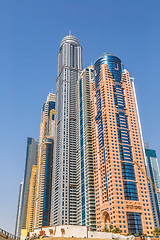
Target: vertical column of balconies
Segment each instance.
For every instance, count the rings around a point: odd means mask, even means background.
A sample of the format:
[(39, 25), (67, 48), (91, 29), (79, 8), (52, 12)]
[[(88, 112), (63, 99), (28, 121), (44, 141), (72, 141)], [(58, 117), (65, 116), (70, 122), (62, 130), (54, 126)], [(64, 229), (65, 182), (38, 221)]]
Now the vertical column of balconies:
[(121, 204), (124, 198), (122, 189), (122, 177), (121, 168), (119, 164), (118, 138), (117, 133), (116, 119), (115, 115), (117, 110), (114, 103), (114, 92), (113, 88), (114, 84), (114, 79), (108, 67), (108, 63), (104, 61), (101, 65), (101, 77), (100, 86), (101, 92), (102, 108), (102, 112), (104, 131), (104, 139), (106, 155), (106, 161), (105, 163), (106, 167), (108, 191), (108, 199), (103, 199), (103, 204), (101, 207), (101, 223), (100, 230), (102, 231), (104, 227), (109, 227), (110, 223), (117, 227), (121, 228), (123, 233), (126, 226), (121, 224), (125, 221), (120, 219), (124, 218), (123, 208)]
[(77, 159), (78, 181), (78, 224), (85, 225), (95, 230), (96, 228), (95, 203), (94, 184), (93, 160), (92, 143), (91, 113), (90, 92), (90, 84), (91, 78), (93, 81), (93, 66), (88, 68), (84, 69), (78, 81), (77, 86)]
[[(129, 76), (128, 70), (124, 70), (122, 76), (122, 85), (124, 93), (125, 99), (126, 108), (126, 112), (128, 123), (129, 132), (131, 145), (133, 162), (137, 162), (143, 170), (145, 173), (144, 156), (142, 142), (142, 136), (140, 124), (138, 114), (138, 110), (136, 104), (135, 93), (132, 85), (132, 81)], [(133, 210), (132, 210), (128, 207), (127, 214), (127, 218), (130, 219), (130, 223), (132, 218), (141, 218), (141, 221), (143, 233), (147, 234), (151, 234), (154, 225), (153, 222), (153, 218), (150, 201), (147, 180), (146, 178), (136, 164), (134, 164), (135, 177), (136, 181), (138, 197), (139, 204), (140, 204), (139, 208), (135, 209), (133, 215)], [(134, 228), (132, 223), (129, 227), (129, 221), (128, 224), (128, 230), (131, 229), (135, 228), (136, 224), (135, 224)], [(139, 217), (137, 217), (138, 215), (139, 213)], [(129, 213), (132, 212), (132, 214)]]
[(84, 98), (83, 102), (85, 103), (84, 106), (84, 137), (85, 135), (84, 142), (85, 150), (86, 168), (85, 172), (86, 186), (87, 191), (86, 192), (86, 225), (93, 229), (91, 230), (96, 230), (96, 225), (95, 204), (95, 199), (94, 182), (94, 178), (93, 157), (92, 138), (91, 117), (91, 105), (90, 100), (91, 102), (90, 89), (90, 82), (94, 80), (94, 70), (93, 66), (92, 66), (87, 69), (86, 70), (84, 81), (84, 87), (83, 85), (84, 91)]

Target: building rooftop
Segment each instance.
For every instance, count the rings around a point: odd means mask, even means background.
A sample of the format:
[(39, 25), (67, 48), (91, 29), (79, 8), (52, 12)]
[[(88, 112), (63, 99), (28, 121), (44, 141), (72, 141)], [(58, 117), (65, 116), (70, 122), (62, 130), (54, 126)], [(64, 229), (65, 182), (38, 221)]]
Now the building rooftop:
[(121, 60), (116, 56), (114, 54), (105, 52), (106, 53), (104, 53), (99, 57), (95, 63), (95, 64), (102, 58), (107, 58), (111, 56), (116, 59), (118, 59), (121, 63)]
[(62, 39), (60, 46), (61, 47), (65, 42), (72, 43), (75, 45), (80, 45), (77, 39), (77, 38), (70, 34), (66, 36)]
[(105, 55), (110, 56), (116, 56), (114, 54), (105, 52), (106, 53), (104, 53), (99, 57), (107, 56)]
[(49, 92), (49, 95), (47, 97), (47, 102), (50, 101), (55, 101), (56, 95), (52, 93)]

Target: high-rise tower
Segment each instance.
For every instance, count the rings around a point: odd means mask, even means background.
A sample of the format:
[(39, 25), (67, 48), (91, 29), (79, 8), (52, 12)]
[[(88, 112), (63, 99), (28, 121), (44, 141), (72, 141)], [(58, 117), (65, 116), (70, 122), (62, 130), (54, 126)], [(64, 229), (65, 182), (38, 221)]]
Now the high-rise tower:
[(104, 227), (108, 227), (112, 224), (122, 230), (122, 234), (131, 233), (138, 233), (151, 234), (154, 226), (153, 218), (149, 194), (147, 180), (145, 176), (139, 168), (137, 164), (145, 171), (143, 146), (140, 127), (139, 118), (137, 112), (136, 99), (132, 81), (127, 70), (124, 70), (121, 60), (112, 54), (104, 54), (95, 62), (95, 81), (92, 81), (91, 86), (92, 123), (93, 137), (93, 150), (95, 173), (95, 190), (97, 231), (103, 231)]
[(52, 176), (52, 167), (53, 155), (54, 141), (55, 119), (55, 94), (51, 93), (50, 92), (47, 98), (47, 101), (43, 104), (41, 117), (40, 132), (38, 152), (37, 173), (36, 189), (35, 200), (35, 215), (34, 228), (40, 228), (43, 226), (49, 226), (50, 224), (51, 201)]
[[(152, 149), (148, 149), (150, 148), (149, 147), (145, 148), (146, 160), (146, 170), (148, 175), (152, 181), (153, 183), (157, 188), (160, 192), (160, 173), (156, 151)], [(153, 214), (155, 227), (159, 227), (160, 225), (160, 196), (150, 183), (148, 181), (149, 189), (149, 190), (151, 202)]]
[(23, 187), (23, 180), (20, 184), (19, 193), (18, 203), (17, 210), (16, 222), (15, 229), (15, 236), (20, 237), (21, 233), (21, 224), (22, 208), (22, 203)]
[(29, 187), (31, 174), (32, 170), (32, 166), (37, 164), (38, 148), (38, 140), (36, 140), (33, 138), (28, 138), (27, 141), (27, 145), (26, 162), (25, 168), (24, 181), (23, 189), (22, 202), (22, 212), (21, 225), (21, 229), (26, 229), (27, 214), (28, 206), (28, 205)]
[(29, 190), (28, 200), (28, 204), (27, 217), (26, 226), (27, 232), (33, 232), (34, 230), (34, 224), (35, 208), (35, 197), (36, 183), (37, 171), (37, 167), (38, 166), (34, 165), (33, 164), (32, 169), (30, 181)]
[(91, 113), (90, 90), (90, 82), (93, 81), (94, 74), (94, 70), (93, 65), (89, 67), (84, 69), (81, 74), (78, 80), (77, 85), (77, 166), (78, 188), (78, 199), (77, 204), (78, 208), (77, 215), (77, 222), (79, 225), (88, 226), (91, 230), (96, 230), (96, 225), (95, 202), (94, 179), (93, 157), (92, 136)]
[(66, 224), (77, 224), (77, 182), (76, 159), (76, 83), (82, 69), (82, 49), (77, 39), (73, 35), (69, 35), (64, 37), (60, 45), (60, 50), (58, 56), (58, 72), (56, 92), (56, 107), (55, 140), (55, 147), (53, 161), (53, 176), (52, 199), (52, 205), (51, 224), (59, 224), (57, 225)]

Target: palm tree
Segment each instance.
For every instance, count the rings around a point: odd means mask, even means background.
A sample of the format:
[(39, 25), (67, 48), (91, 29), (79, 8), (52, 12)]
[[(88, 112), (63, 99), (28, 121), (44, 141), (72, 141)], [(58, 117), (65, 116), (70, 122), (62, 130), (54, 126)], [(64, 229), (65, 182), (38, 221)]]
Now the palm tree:
[(109, 230), (106, 226), (103, 231), (105, 232), (109, 232)]
[(114, 234), (115, 233), (121, 233), (121, 232), (120, 228), (116, 227), (113, 229)]
[(112, 223), (109, 227), (110, 231), (111, 233), (113, 229), (113, 227)]
[(155, 228), (153, 231), (153, 235), (156, 236), (158, 236), (159, 238), (160, 232), (160, 228), (156, 227)]
[(108, 229), (106, 226), (103, 231), (106, 232), (120, 233), (121, 233), (121, 232), (120, 228), (119, 228), (115, 226), (115, 227), (111, 224)]

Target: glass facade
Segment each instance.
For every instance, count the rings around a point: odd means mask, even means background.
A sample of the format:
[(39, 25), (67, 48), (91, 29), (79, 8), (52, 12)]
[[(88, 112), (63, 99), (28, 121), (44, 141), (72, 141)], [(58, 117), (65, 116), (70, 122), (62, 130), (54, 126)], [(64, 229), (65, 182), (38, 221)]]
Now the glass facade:
[(141, 219), (141, 215), (140, 213), (128, 212), (127, 211), (127, 215), (128, 229), (128, 233), (134, 234), (136, 233), (141, 234), (143, 233)]
[[(158, 161), (156, 153), (156, 151), (152, 149), (147, 149), (146, 147), (145, 151), (146, 157), (146, 169), (148, 172), (148, 174), (152, 181), (155, 186), (160, 190), (160, 173)], [(150, 196), (151, 202), (153, 214), (155, 227), (159, 227), (160, 225), (160, 196), (150, 183), (148, 181)]]
[(51, 201), (51, 195), (52, 177), (52, 167), (53, 149), (53, 139), (49, 139), (49, 138), (45, 140), (46, 156), (45, 176), (44, 187), (44, 193), (43, 213), (43, 217), (42, 226), (49, 226), (50, 224), (50, 219)]

